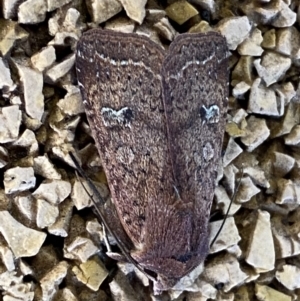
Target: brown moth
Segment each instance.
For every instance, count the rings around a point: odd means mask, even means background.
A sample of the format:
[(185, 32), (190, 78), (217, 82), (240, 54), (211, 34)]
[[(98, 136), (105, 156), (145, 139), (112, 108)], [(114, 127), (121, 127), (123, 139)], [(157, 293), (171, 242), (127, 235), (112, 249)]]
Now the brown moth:
[(208, 253), (209, 232), (208, 225), (224, 132), (228, 90), (227, 49), (225, 38), (215, 32), (203, 34), (181, 34), (173, 41), (167, 51), (146, 37), (98, 29), (94, 29), (85, 33), (78, 43), (76, 61), (78, 81), (91, 130), (108, 180), (113, 206), (103, 210), (103, 205), (97, 201), (95, 205), (126, 256), (153, 279), (156, 291), (165, 290), (172, 287), (178, 280), (204, 261)]

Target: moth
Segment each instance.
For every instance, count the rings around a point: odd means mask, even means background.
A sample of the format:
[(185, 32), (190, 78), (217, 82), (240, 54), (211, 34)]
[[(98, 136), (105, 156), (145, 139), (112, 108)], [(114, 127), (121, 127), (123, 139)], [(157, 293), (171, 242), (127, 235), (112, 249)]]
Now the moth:
[(166, 50), (146, 37), (135, 34), (119, 33), (98, 28), (87, 31), (78, 42), (76, 57), (77, 78), (90, 127), (106, 174), (111, 194), (112, 204), (106, 208), (97, 200), (95, 205), (106, 225), (116, 238), (124, 254), (154, 281), (154, 290), (159, 291), (169, 289), (181, 278), (203, 262), (209, 251), (209, 236), (208, 225), (214, 193), (217, 171), (223, 140), (227, 107), (228, 83), (228, 75), (227, 46), (225, 38), (215, 31), (204, 34), (179, 34)]

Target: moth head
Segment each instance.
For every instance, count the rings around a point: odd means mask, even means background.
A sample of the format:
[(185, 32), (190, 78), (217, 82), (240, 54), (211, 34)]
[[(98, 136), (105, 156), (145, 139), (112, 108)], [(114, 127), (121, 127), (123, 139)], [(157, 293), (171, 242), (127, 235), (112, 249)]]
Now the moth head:
[(155, 295), (158, 295), (167, 290), (182, 290), (182, 287), (186, 287), (193, 284), (198, 277), (203, 272), (204, 266), (203, 262), (202, 262), (195, 268), (194, 266), (185, 276), (181, 277), (167, 277), (163, 275), (159, 274), (157, 275), (156, 279), (157, 280), (153, 282), (153, 290)]
[(181, 278), (167, 278), (162, 275), (157, 275), (157, 279), (154, 283), (153, 281), (153, 289), (154, 295), (158, 295), (162, 293), (162, 292), (173, 288), (179, 280)]

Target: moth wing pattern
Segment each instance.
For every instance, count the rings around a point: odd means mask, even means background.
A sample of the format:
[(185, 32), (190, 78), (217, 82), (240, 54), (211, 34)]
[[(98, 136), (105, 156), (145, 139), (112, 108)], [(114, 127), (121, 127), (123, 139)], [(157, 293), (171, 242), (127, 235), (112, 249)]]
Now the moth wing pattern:
[[(136, 250), (156, 258), (155, 249), (158, 243), (162, 249), (166, 249), (167, 242), (163, 237), (163, 232), (172, 217), (160, 221), (164, 225), (159, 225), (159, 216), (161, 211), (168, 211), (168, 204), (174, 202), (175, 195), (171, 184), (165, 185), (170, 181), (172, 174), (168, 151), (167, 136), (163, 103), (161, 68), (164, 57), (164, 50), (149, 39), (132, 34), (126, 34), (96, 29), (85, 33), (78, 44), (76, 63), (78, 81), (90, 126), (107, 176), (112, 198), (122, 225), (135, 246)], [(142, 261), (141, 256), (136, 255), (137, 261)]]
[(193, 215), (190, 235), (191, 241), (190, 254), (208, 254), (208, 225), (211, 206), (213, 199), (218, 166), (221, 153), (225, 126), (227, 107), (228, 83), (227, 60), (226, 56), (227, 46), (225, 38), (215, 32), (209, 32), (205, 34), (180, 34), (170, 46), (168, 54), (164, 61), (162, 72), (163, 76), (164, 100), (168, 131), (168, 139), (174, 180), (180, 197), (184, 202), (191, 202)]
[[(224, 131), (226, 106), (225, 99), (227, 95), (227, 67), (224, 55), (226, 48), (226, 41), (218, 33), (179, 35), (171, 45), (168, 54), (154, 42), (145, 37), (134, 34), (127, 34), (98, 29), (86, 32), (78, 43), (76, 63), (78, 81), (90, 126), (106, 173), (111, 193), (121, 224), (134, 246), (130, 254), (141, 266), (158, 274), (158, 288), (165, 289), (174, 285), (176, 281), (203, 261), (208, 252), (208, 233), (207, 228), (209, 212), (213, 197), (217, 163), (220, 155)], [(202, 74), (206, 74), (209, 79), (202, 80)]]

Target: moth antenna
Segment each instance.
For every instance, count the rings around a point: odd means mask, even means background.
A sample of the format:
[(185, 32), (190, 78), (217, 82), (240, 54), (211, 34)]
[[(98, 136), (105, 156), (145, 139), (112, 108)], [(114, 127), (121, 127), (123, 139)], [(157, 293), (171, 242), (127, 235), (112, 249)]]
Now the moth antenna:
[[(103, 226), (104, 240), (105, 244), (108, 251), (109, 252), (111, 252), (111, 248), (108, 240), (106, 232), (106, 228), (101, 219), (102, 228)], [(85, 191), (89, 197), (92, 201), (94, 203), (93, 197), (89, 192), (85, 186), (82, 181), (79, 177), (77, 170), (75, 170), (75, 172), (76, 176), (80, 183), (82, 187)]]
[(237, 193), (239, 189), (243, 175), (244, 175), (244, 170), (242, 167), (242, 173), (240, 178), (236, 189), (229, 205), (222, 223), (218, 231), (215, 236), (210, 245), (210, 249), (212, 247), (219, 235), (223, 228), (230, 211), (232, 204), (236, 199)]
[(93, 195), (90, 194), (85, 187), (81, 181), (81, 184), (86, 192), (87, 192), (93, 203), (96, 211), (99, 215), (101, 219), (101, 221), (116, 241), (118, 246), (128, 261), (131, 263), (147, 277), (152, 281), (156, 282), (156, 279), (147, 273), (145, 271), (142, 266), (139, 265), (130, 254), (130, 252), (126, 247), (119, 239), (112, 229), (111, 228), (107, 223), (104, 214), (97, 205), (97, 201), (94, 200), (94, 195), (96, 196), (96, 200), (97, 198), (103, 206), (105, 202), (96, 187), (91, 180), (87, 177), (85, 173), (81, 167), (75, 156), (72, 152), (69, 152), (69, 154), (74, 163), (76, 168), (80, 175), (87, 183), (90, 188), (93, 192)]

